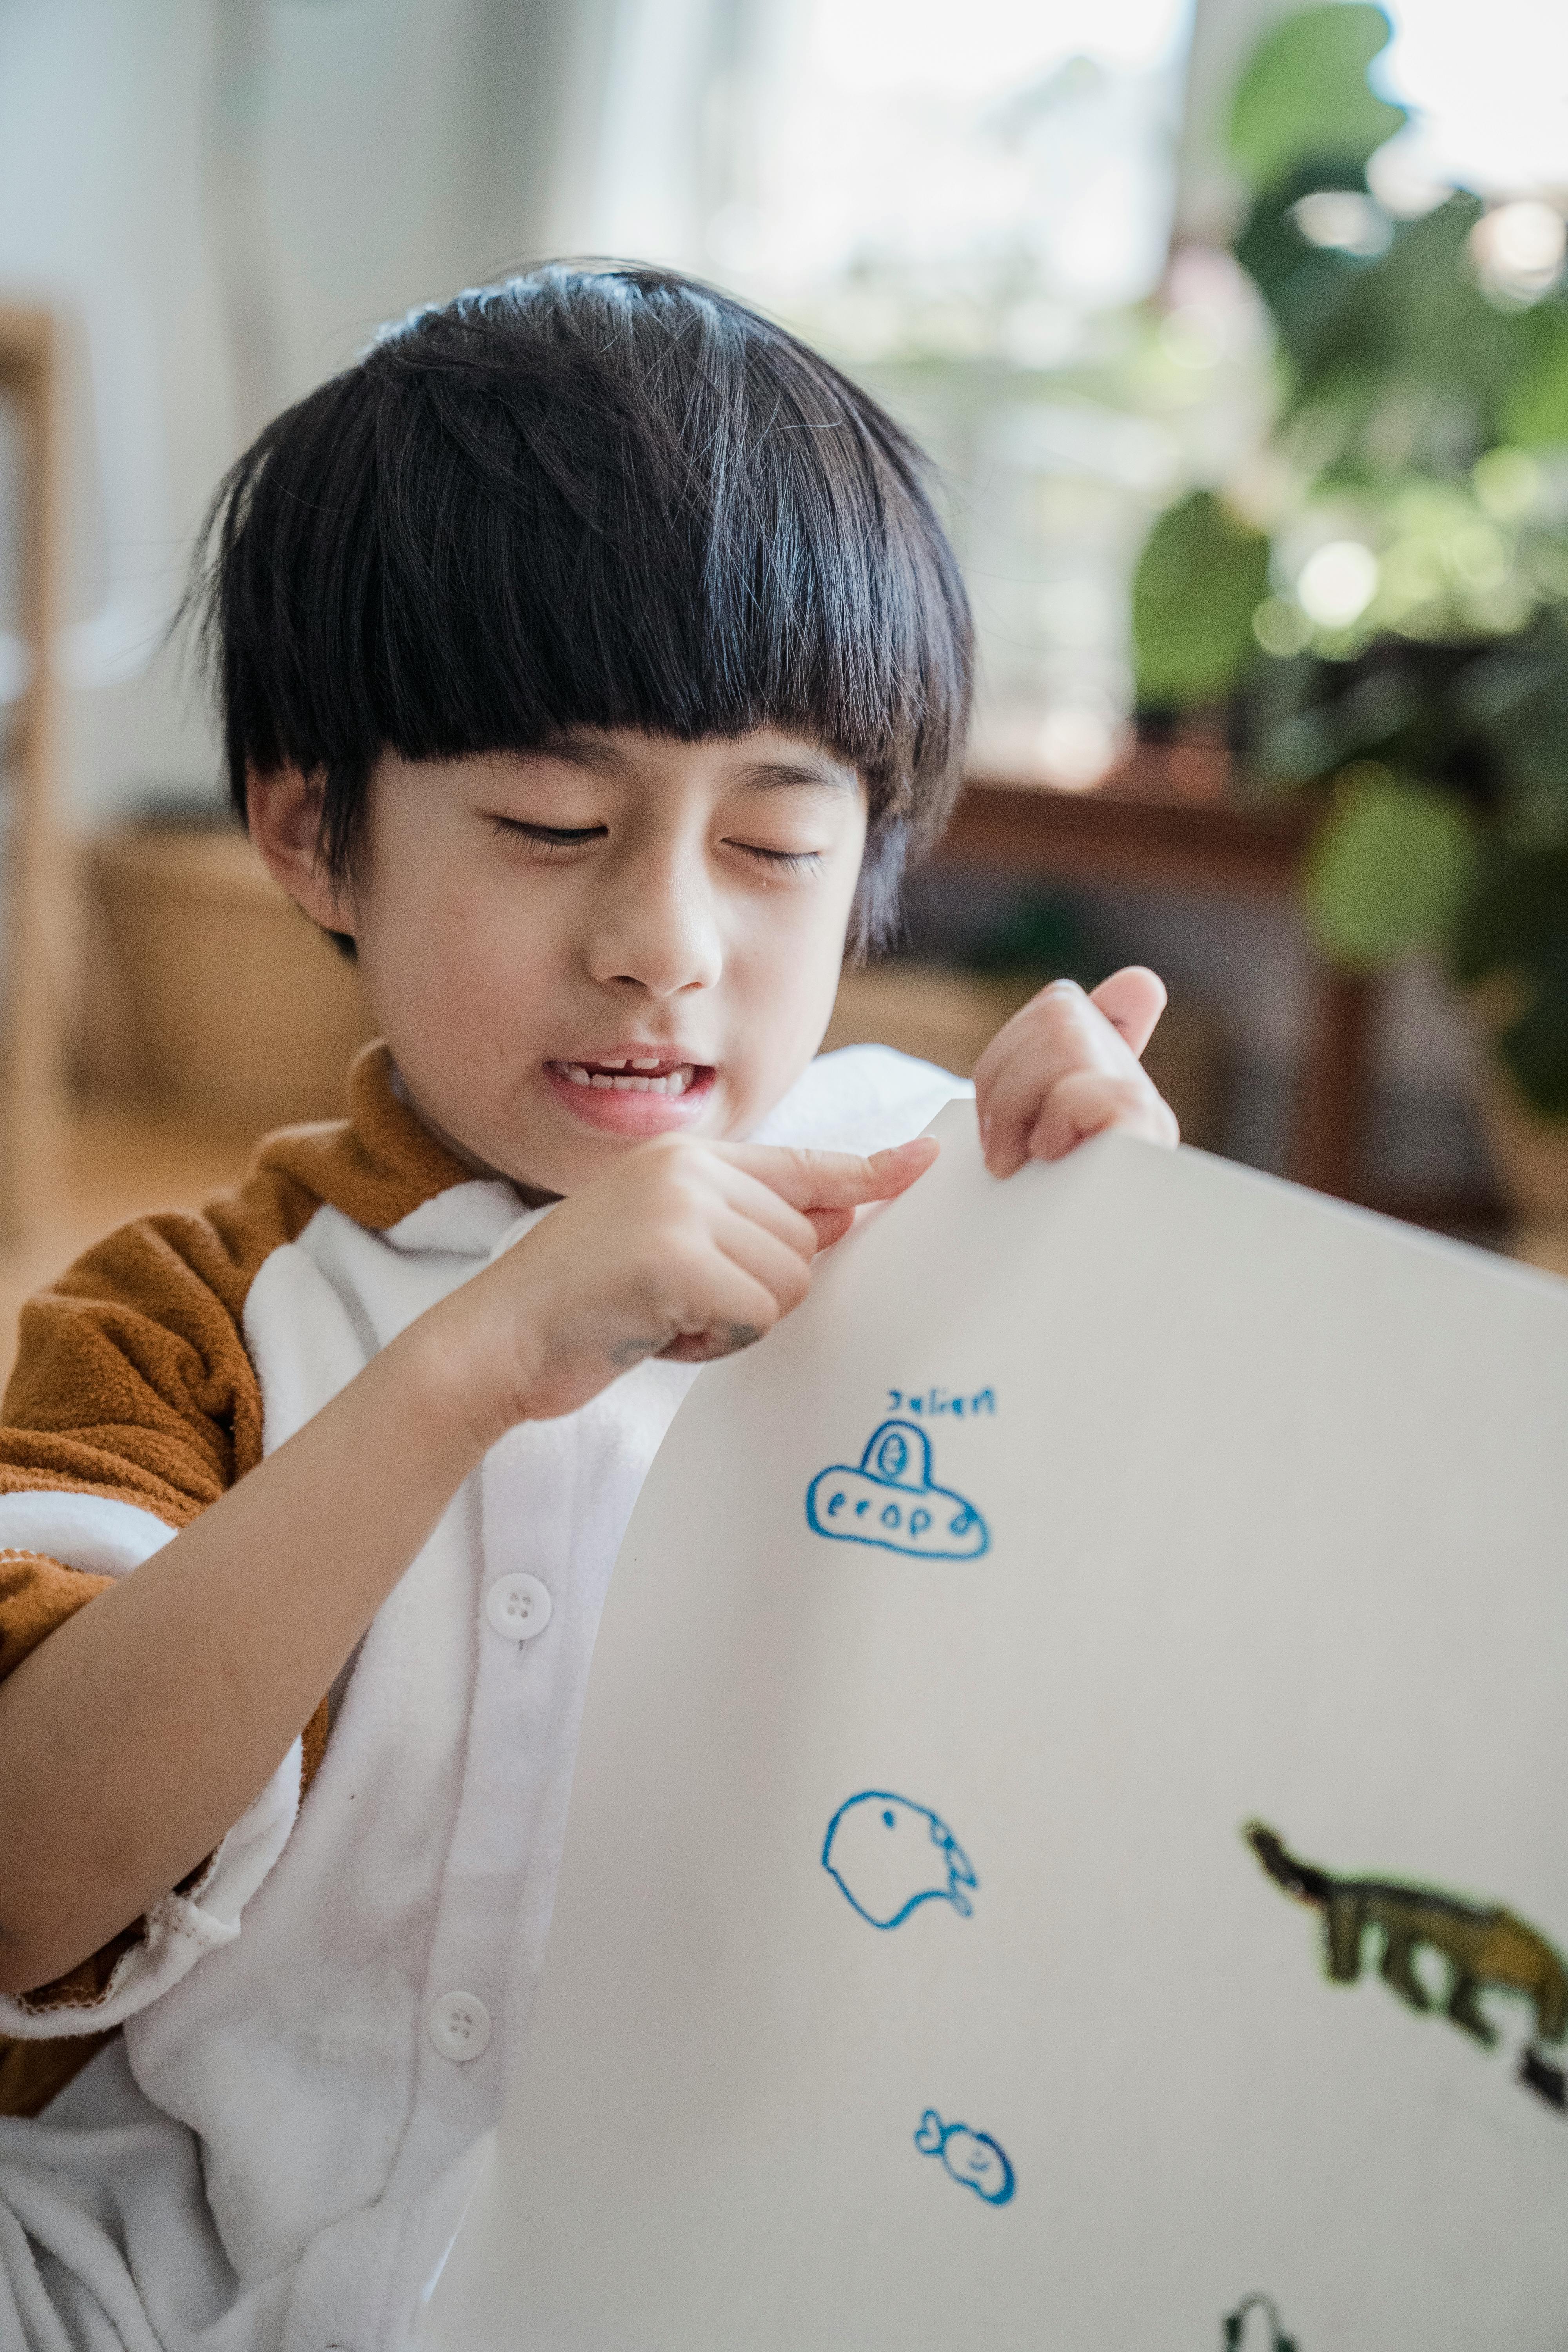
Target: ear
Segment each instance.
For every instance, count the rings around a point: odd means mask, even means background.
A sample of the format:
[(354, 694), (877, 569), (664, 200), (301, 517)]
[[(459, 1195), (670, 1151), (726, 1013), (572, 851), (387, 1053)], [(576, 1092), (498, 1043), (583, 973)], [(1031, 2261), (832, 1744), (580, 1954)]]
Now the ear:
[(320, 782), (289, 765), (266, 776), (251, 772), (247, 780), (247, 817), (250, 838), (271, 874), (305, 914), (322, 929), (353, 936), (353, 914), (347, 892), (331, 880), (320, 856), (322, 792)]

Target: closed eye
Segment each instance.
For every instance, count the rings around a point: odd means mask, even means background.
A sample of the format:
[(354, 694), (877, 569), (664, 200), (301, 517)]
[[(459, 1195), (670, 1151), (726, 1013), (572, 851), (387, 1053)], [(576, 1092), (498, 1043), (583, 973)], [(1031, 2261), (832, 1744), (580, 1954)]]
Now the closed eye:
[(823, 863), (822, 853), (814, 851), (800, 853), (779, 851), (743, 842), (737, 842), (731, 845), (747, 856), (782, 874), (809, 873), (819, 869)]
[(497, 815), (491, 818), (492, 830), (497, 837), (522, 842), (547, 855), (569, 851), (606, 835), (608, 828), (603, 824), (578, 828), (553, 827)]

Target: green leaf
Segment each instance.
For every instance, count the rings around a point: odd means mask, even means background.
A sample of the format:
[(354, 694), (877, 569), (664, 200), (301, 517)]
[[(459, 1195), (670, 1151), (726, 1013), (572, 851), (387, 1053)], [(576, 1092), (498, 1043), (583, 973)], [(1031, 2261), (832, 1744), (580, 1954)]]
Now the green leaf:
[(1268, 588), (1268, 541), (1206, 491), (1195, 491), (1160, 518), (1145, 547), (1133, 583), (1133, 623), (1139, 698), (1143, 705), (1189, 707), (1224, 700), (1256, 653), (1251, 620)]
[(1367, 68), (1392, 39), (1392, 25), (1383, 8), (1360, 0), (1330, 0), (1286, 19), (1264, 38), (1244, 71), (1235, 95), (1230, 123), (1230, 152), (1256, 187), (1272, 185), (1310, 157), (1326, 157), (1360, 164), (1406, 122), (1408, 110), (1376, 95), (1368, 85)]
[(1568, 631), (1560, 612), (1542, 613), (1521, 632), (1474, 655), (1456, 676), (1444, 717), (1454, 734), (1473, 743), (1483, 757), (1494, 787), (1496, 814), (1511, 845), (1528, 854), (1568, 845)]
[(1456, 933), (1451, 960), (1454, 975), (1461, 984), (1471, 984), (1502, 972), (1524, 978), (1568, 964), (1568, 850), (1521, 851), (1494, 839), (1488, 846), (1477, 884)]
[(1521, 850), (1496, 840), (1489, 845), (1479, 879), (1457, 929), (1449, 961), (1455, 978), (1463, 985), (1506, 976), (1519, 1008), (1496, 1037), (1497, 1050), (1528, 1103), (1545, 1118), (1568, 1118), (1568, 849)]
[(1472, 882), (1476, 857), (1473, 827), (1462, 806), (1449, 794), (1398, 779), (1371, 764), (1346, 771), (1335, 789), (1335, 808), (1314, 842), (1304, 882), (1309, 919), (1321, 945), (1336, 961), (1359, 965), (1386, 964), (1420, 949), (1447, 945)]
[(1359, 189), (1364, 177), (1360, 164), (1336, 165), (1321, 161), (1306, 163), (1283, 181), (1272, 183), (1258, 195), (1233, 247), (1237, 259), (1250, 274), (1275, 315), (1287, 352), (1297, 362), (1310, 355), (1315, 339), (1333, 315), (1351, 283), (1367, 269), (1370, 259), (1338, 249), (1313, 247), (1302, 234), (1293, 210), (1301, 196), (1337, 188)]
[(1460, 404), (1465, 414), (1464, 446), (1451, 451), (1447, 466), (1436, 463), (1436, 451), (1414, 446), (1405, 459), (1413, 468), (1447, 471), (1455, 461), (1467, 463), (1494, 438), (1497, 407), (1517, 372), (1523, 317), (1500, 315), (1479, 293), (1469, 267), (1468, 239), (1483, 209), (1478, 200), (1461, 192), (1416, 221), (1403, 226), (1387, 253), (1344, 278), (1339, 300), (1291, 323), (1292, 348), (1299, 372), (1292, 406), (1344, 402), (1369, 418), (1387, 404), (1436, 395), (1451, 436)]
[[(1422, 710), (1419, 680), (1394, 671), (1307, 656), (1299, 658), (1285, 678), (1265, 677), (1254, 696), (1247, 733), (1253, 758), (1267, 781), (1303, 784), (1327, 778), (1353, 761), (1376, 757), (1388, 764), (1395, 761), (1400, 740)], [(1276, 673), (1286, 665), (1271, 665)]]
[(1540, 1114), (1553, 1120), (1568, 1119), (1568, 955), (1565, 951), (1554, 963), (1533, 973), (1532, 996), (1527, 1007), (1501, 1034), (1497, 1043), (1502, 1060), (1514, 1077), (1526, 1101)]
[(1521, 447), (1568, 446), (1568, 310), (1558, 300), (1540, 304), (1520, 321), (1519, 336), (1525, 347), (1520, 370), (1504, 394), (1499, 414), (1500, 436), (1504, 442)]

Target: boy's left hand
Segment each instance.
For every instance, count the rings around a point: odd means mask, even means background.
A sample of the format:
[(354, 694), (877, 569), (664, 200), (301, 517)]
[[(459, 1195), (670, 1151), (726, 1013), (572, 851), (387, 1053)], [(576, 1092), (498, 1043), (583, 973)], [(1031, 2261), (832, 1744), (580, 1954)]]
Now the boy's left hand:
[(974, 1080), (983, 1150), (991, 1173), (1007, 1177), (1029, 1159), (1056, 1160), (1090, 1135), (1115, 1127), (1168, 1147), (1179, 1140), (1176, 1118), (1142, 1069), (1139, 1059), (1166, 1004), (1166, 988), (1152, 971), (1133, 965), (1115, 972), (1090, 993), (1065, 979), (1047, 985), (1000, 1030), (976, 1065)]

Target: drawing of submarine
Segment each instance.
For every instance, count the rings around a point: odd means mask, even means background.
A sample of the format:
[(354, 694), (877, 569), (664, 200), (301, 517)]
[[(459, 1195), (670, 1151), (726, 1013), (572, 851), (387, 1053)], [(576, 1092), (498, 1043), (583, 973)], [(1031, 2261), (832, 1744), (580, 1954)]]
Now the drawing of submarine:
[(910, 1422), (895, 1419), (883, 1423), (869, 1438), (858, 1465), (834, 1465), (817, 1474), (806, 1492), (806, 1518), (813, 1530), (824, 1537), (876, 1546), (921, 1559), (970, 1559), (983, 1555), (989, 1548), (990, 1533), (981, 1514), (962, 1496), (932, 1482), (931, 1444), (927, 1433)]

